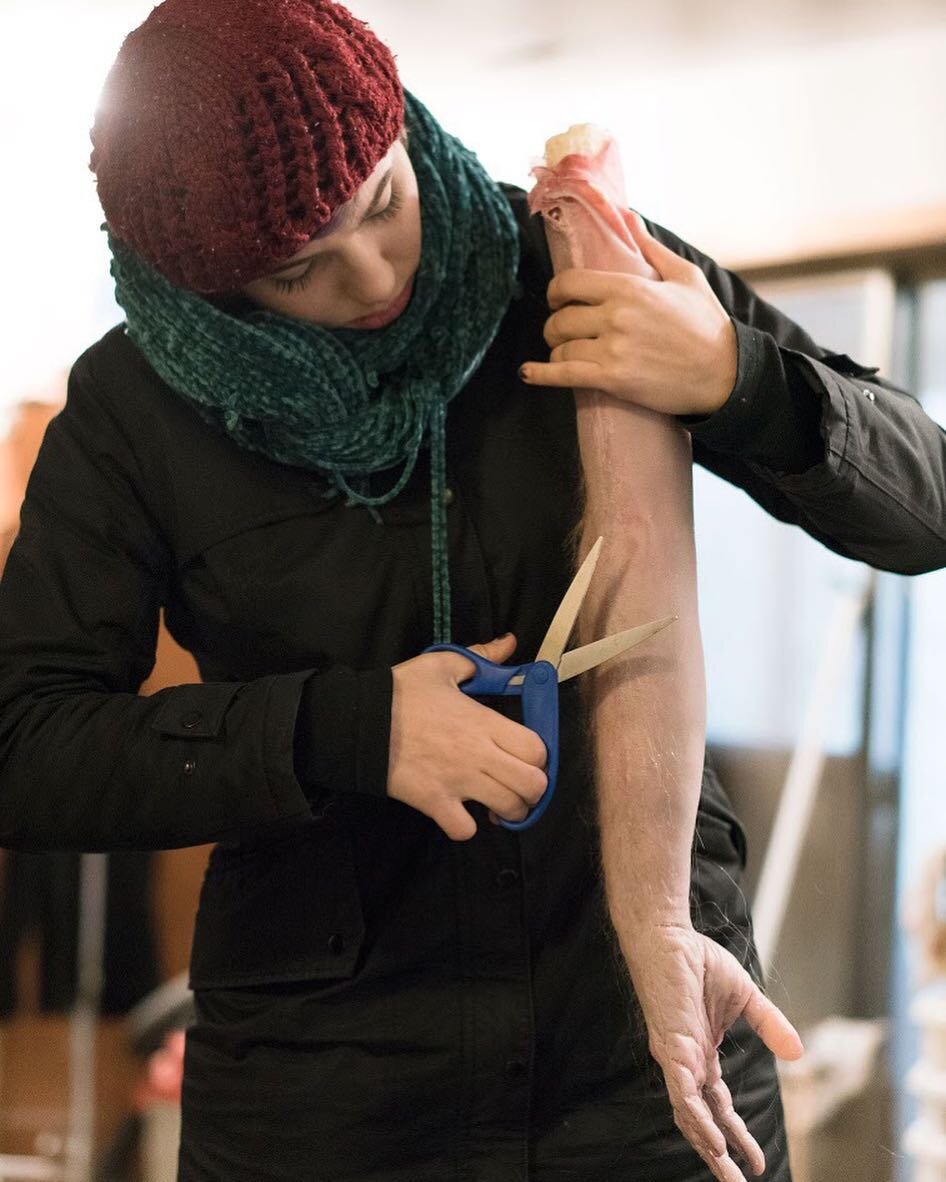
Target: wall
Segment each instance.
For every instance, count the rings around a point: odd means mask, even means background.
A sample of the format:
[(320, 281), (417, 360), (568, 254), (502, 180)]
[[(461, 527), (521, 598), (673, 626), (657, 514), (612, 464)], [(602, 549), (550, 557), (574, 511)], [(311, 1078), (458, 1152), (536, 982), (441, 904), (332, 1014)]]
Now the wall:
[[(830, 28), (823, 5), (744, 4), (738, 0), (641, 6), (608, 0), (485, 3), (475, 6), (407, 0), (366, 0), (352, 5), (394, 48), (405, 82), (449, 129), (472, 147), (495, 177), (525, 185), (546, 138), (574, 122), (597, 121), (611, 128), (622, 142), (631, 204), (722, 260), (786, 250), (816, 222), (946, 203), (946, 154), (939, 149), (946, 118), (946, 10), (941, 3), (882, 5), (875, 0), (857, 0), (835, 8)], [(30, 396), (121, 315), (111, 298), (107, 254), (88, 159), (88, 131), (104, 76), (123, 36), (151, 10), (148, 0), (77, 3), (73, 0), (39, 0), (34, 4), (0, 4), (0, 44), (11, 48), (0, 74), (0, 133), (14, 180), (0, 192), (0, 218), (17, 232), (5, 235), (0, 314), (7, 331), (0, 361), (0, 406)]]
[[(569, 59), (509, 68), (472, 85), (465, 73), (443, 71), (426, 87), (426, 55), (413, 52), (387, 2), (361, 6), (375, 14), (378, 29), (389, 29), (406, 79), (447, 126), (472, 146), (495, 175), (523, 185), (528, 182), (528, 158), (541, 153), (545, 138), (575, 122), (594, 121), (609, 127), (621, 140), (631, 204), (721, 258), (787, 250), (816, 223), (867, 213), (946, 203), (946, 154), (940, 149), (946, 116), (946, 10), (923, 26), (869, 36), (852, 5), (847, 38), (822, 45), (717, 45), (703, 60), (690, 41), (677, 60), (664, 55), (650, 68), (633, 42), (608, 41), (606, 26), (594, 49)], [(625, 49), (633, 64), (621, 65)]]

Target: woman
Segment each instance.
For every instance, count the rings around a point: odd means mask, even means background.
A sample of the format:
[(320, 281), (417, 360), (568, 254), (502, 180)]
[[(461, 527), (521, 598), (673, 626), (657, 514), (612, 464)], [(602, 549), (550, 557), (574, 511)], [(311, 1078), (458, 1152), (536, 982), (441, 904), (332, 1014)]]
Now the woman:
[[(505, 700), (489, 707), (457, 690), (473, 666), (456, 652), (420, 653), (432, 641), (503, 636), (477, 647), (497, 662), (532, 656), (570, 577), (579, 480), (573, 394), (554, 367), (540, 395), (517, 379), (520, 364), (544, 357), (551, 269), (541, 226), (516, 188), (498, 185), (399, 83), (392, 57), (367, 28), (330, 0), (166, 0), (122, 45), (95, 122), (92, 163), (108, 225), (117, 293), (128, 318), (75, 362), (66, 407), (47, 431), (0, 591), (0, 702), (3, 708), (0, 834), (6, 845), (88, 849), (153, 848), (216, 841), (202, 892), (190, 967), (198, 1017), (187, 1038), (180, 1179), (420, 1182), (425, 1179), (736, 1179), (744, 1175), (726, 1154), (706, 1166), (679, 1132), (613, 941), (601, 889), (592, 779), (575, 680), (561, 687), (561, 770), (553, 809), (522, 834), (489, 824), (489, 813), (517, 821), (544, 791), (544, 748)], [(697, 459), (830, 546), (888, 569), (918, 571), (944, 564), (941, 490), (915, 508), (902, 493), (943, 470), (942, 437), (914, 400), (847, 358), (826, 352), (733, 276), (663, 229), (648, 225), (654, 243), (688, 260), (732, 322), (739, 350), (735, 387), (712, 414), (666, 403), (692, 430)], [(694, 846), (693, 912), (697, 925), (759, 977), (740, 880), (744, 834), (707, 766)], [(719, 1048), (725, 1079), (773, 1180), (790, 1178), (772, 1055), (740, 1019)], [(204, 682), (141, 698), (162, 605), (171, 634), (196, 657)]]

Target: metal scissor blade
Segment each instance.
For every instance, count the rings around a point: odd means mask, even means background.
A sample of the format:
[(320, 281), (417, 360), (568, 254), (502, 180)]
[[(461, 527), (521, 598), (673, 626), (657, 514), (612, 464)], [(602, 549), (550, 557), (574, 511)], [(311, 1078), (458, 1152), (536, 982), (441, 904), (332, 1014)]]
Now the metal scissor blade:
[(647, 639), (677, 619), (677, 615), (665, 618), (632, 628), (588, 644), (564, 654), (558, 666), (558, 679), (560, 683), (592, 668)]
[(535, 661), (545, 660), (557, 667), (567, 644), (595, 570), (603, 541), (603, 535), (595, 542), (572, 581), (555, 614), (536, 656)]

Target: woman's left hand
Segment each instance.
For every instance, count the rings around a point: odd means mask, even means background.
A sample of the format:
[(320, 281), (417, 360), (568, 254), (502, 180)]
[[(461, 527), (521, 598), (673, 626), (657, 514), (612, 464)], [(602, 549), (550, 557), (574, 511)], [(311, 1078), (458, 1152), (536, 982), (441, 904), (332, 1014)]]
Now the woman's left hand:
[(546, 296), (553, 313), (545, 324), (544, 336), (552, 352), (548, 363), (528, 362), (519, 373), (531, 385), (596, 389), (665, 414), (709, 414), (723, 406), (737, 381), (737, 343), (732, 321), (698, 266), (684, 259), (652, 237), (637, 214), (627, 210), (625, 221), (646, 260), (658, 273), (661, 281), (623, 273), (572, 268), (561, 271), (550, 282)]

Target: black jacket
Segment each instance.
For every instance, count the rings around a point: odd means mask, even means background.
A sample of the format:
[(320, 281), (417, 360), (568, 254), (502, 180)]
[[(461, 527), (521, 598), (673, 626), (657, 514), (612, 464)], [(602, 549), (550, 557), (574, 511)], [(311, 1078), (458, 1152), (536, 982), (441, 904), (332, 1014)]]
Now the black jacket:
[[(156, 376), (119, 325), (81, 356), (71, 372), (67, 405), (48, 428), (23, 506), (22, 525), (0, 585), (0, 840), (13, 847), (108, 849), (164, 847), (216, 841), (201, 899), (192, 958), (192, 985), (201, 988), (300, 981), (331, 983), (332, 1023), (350, 1000), (369, 1013), (372, 990), (411, 989), (423, 1014), (441, 1013), (446, 1044), (461, 1048), (464, 1128), (514, 1152), (527, 1106), (567, 1104), (559, 1089), (529, 1101), (528, 1074), (575, 1089), (598, 1087), (627, 1050), (624, 989), (601, 891), (594, 800), (576, 679), (562, 685), (560, 782), (552, 806), (536, 826), (520, 835), (492, 825), (474, 804), (480, 830), (470, 842), (452, 843), (430, 819), (385, 795), (393, 665), (416, 655), (432, 640), (428, 454), (376, 524), (365, 509), (324, 498), (324, 479), (241, 450), (208, 426)], [(744, 489), (772, 515), (800, 526), (835, 551), (883, 569), (913, 574), (946, 566), (946, 436), (911, 396), (845, 356), (829, 353), (732, 275), (658, 225), (655, 236), (700, 266), (736, 324), (740, 352), (737, 386), (723, 409), (705, 419), (688, 418), (696, 461)], [(447, 424), (448, 528), (454, 640), (473, 644), (512, 629), (521, 643), (515, 659), (531, 659), (572, 574), (566, 539), (577, 523), (578, 456), (572, 391), (527, 389), (516, 376), (522, 361), (548, 357), (542, 334), (551, 271), (540, 219), (529, 217), (522, 191), (505, 187), (523, 230), (519, 290), (484, 361), (449, 408)], [(744, 852), (741, 832), (708, 768), (697, 826), (694, 889), (704, 928), (745, 953), (749, 919), (734, 884)], [(205, 683), (136, 695), (153, 664), (159, 608), (173, 636), (195, 656)], [(430, 985), (431, 965), (455, 991), (440, 997)], [(504, 1085), (491, 1092), (494, 1064)]]

